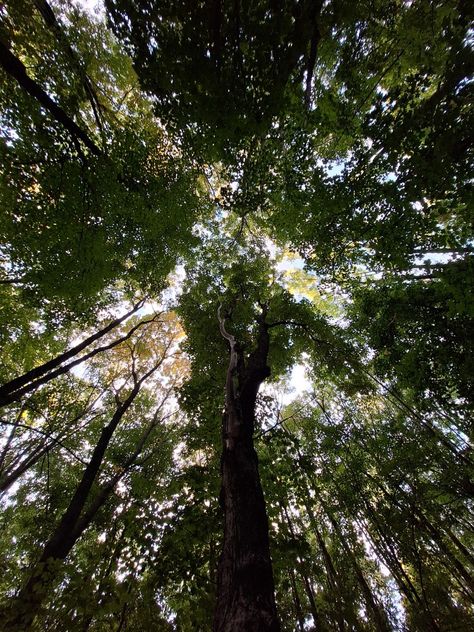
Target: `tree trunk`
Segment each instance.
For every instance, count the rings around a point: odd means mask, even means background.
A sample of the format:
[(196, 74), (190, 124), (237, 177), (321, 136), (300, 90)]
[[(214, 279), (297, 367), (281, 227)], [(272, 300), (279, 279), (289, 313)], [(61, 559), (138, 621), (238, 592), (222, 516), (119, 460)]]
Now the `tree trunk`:
[(363, 593), (367, 609), (371, 614), (375, 625), (378, 632), (389, 632), (391, 628), (384, 610), (374, 595), (362, 571), (355, 554), (344, 535), (338, 522), (324, 501), (318, 491), (318, 487), (311, 472), (305, 466), (303, 456), (298, 449), (298, 462), (299, 466), (305, 475), (305, 487), (300, 481), (300, 491), (304, 500), (303, 503), (311, 525), (314, 530), (316, 530), (317, 521), (310, 502), (310, 494), (306, 481), (309, 481), (316, 493), (317, 499), (322, 508), (329, 519), (340, 542), (351, 562)]
[[(68, 360), (78, 355), (79, 353), (115, 328), (141, 308), (144, 302), (143, 300), (132, 306), (134, 307), (122, 316), (112, 321), (106, 326), (85, 339), (80, 343), (61, 354), (0, 386), (0, 406), (4, 406), (17, 400), (24, 394), (36, 387), (29, 388), (30, 383), (34, 383), (40, 385), (62, 373), (56, 371), (53, 376), (40, 381), (40, 378)], [(79, 363), (97, 353), (94, 353), (84, 356), (70, 365), (68, 365), (68, 370)]]
[(293, 596), (293, 600), (296, 618), (300, 632), (304, 632), (305, 629), (304, 618), (301, 602), (298, 591), (296, 581), (295, 572), (293, 568), (288, 568), (288, 574), (291, 586)]
[(24, 406), (21, 407), (16, 417), (15, 421), (6, 441), (2, 451), (0, 455), (0, 474), (3, 474), (3, 470), (5, 461), (9, 451), (10, 446), (14, 438), (16, 432), (21, 421), (22, 416), (24, 411)]
[(351, 548), (344, 535), (337, 521), (318, 495), (319, 501), (330, 521), (343, 547), (351, 562), (363, 593), (367, 609), (371, 613), (376, 629), (380, 632), (387, 632), (391, 630), (386, 614), (373, 593), (371, 588), (360, 566), (355, 553)]
[[(297, 567), (304, 585), (310, 608), (310, 612), (313, 619), (314, 628), (319, 629), (321, 621), (320, 622), (320, 617), (317, 611), (313, 590), (309, 578), (309, 574), (307, 564), (298, 555), (297, 562)], [(287, 524), (288, 532), (295, 541), (296, 539), (296, 535), (287, 508), (284, 502), (280, 501), (282, 522)]]
[[(123, 473), (121, 472), (111, 479), (94, 498), (87, 509), (91, 489), (99, 473), (106, 450), (117, 427), (138, 394), (143, 383), (156, 369), (156, 365), (137, 381), (125, 401), (118, 406), (111, 420), (103, 429), (87, 466), (68, 506), (54, 532), (44, 547), (41, 555), (31, 571), (29, 579), (6, 613), (4, 632), (19, 632), (30, 628), (58, 573), (60, 566), (110, 494)], [(135, 460), (143, 446), (141, 441), (137, 449), (127, 462), (126, 467)]]
[(0, 64), (8, 74), (16, 80), (23, 90), (38, 101), (49, 113), (58, 122), (75, 138), (81, 140), (91, 153), (97, 156), (101, 156), (102, 152), (99, 148), (83, 129), (81, 129), (73, 119), (44, 91), (42, 87), (27, 74), (26, 68), (19, 58), (16, 57), (2, 41), (0, 41)]
[(223, 448), (221, 464), (222, 478), (221, 501), (224, 511), (224, 541), (218, 568), (217, 587), (217, 599), (213, 628), (214, 632), (278, 632), (280, 628), (275, 605), (273, 574), (269, 547), (268, 524), (264, 498), (259, 476), (257, 455), (253, 443), (253, 436), (256, 398), (260, 385), (271, 372), (266, 363), (269, 345), (268, 327), (265, 322), (266, 311), (264, 307), (260, 318), (257, 346), (245, 363), (243, 354), (234, 338), (225, 331), (224, 320), (219, 317), (222, 335), (230, 342), (230, 360), (227, 374), (225, 411), (223, 417)]
[(42, 16), (46, 24), (55, 35), (60, 45), (67, 54), (69, 58), (82, 80), (84, 91), (89, 101), (93, 111), (95, 120), (99, 130), (103, 133), (103, 127), (101, 117), (101, 107), (91, 81), (85, 70), (84, 65), (71, 46), (57, 19), (53, 10), (46, 0), (34, 0), (34, 4)]
[(36, 464), (48, 451), (55, 446), (52, 444), (48, 444), (43, 447), (39, 446), (33, 450), (27, 458), (15, 469), (10, 470), (0, 478), (0, 496), (6, 492), (25, 472)]

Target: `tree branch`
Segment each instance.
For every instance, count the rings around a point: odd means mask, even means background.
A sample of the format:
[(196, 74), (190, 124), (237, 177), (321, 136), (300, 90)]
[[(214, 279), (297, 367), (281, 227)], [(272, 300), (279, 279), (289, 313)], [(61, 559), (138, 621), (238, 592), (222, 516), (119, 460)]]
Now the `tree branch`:
[(0, 64), (9, 75), (15, 79), (22, 89), (39, 102), (53, 117), (58, 122), (75, 138), (81, 140), (84, 145), (96, 156), (102, 156), (103, 152), (75, 122), (45, 91), (42, 87), (27, 74), (26, 68), (22, 62), (9, 49), (1, 40), (0, 42)]

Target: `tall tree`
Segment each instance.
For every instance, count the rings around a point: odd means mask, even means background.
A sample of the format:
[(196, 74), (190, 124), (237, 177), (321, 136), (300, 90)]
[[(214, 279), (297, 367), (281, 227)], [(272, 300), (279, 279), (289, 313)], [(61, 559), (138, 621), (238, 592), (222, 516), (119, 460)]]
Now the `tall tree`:
[[(116, 357), (109, 357), (106, 371), (113, 374), (112, 384), (115, 388), (115, 405), (110, 419), (103, 425), (70, 501), (29, 573), (29, 578), (6, 615), (6, 629), (18, 630), (31, 626), (37, 613), (48, 594), (51, 584), (56, 578), (60, 563), (65, 559), (120, 481), (136, 463), (151, 435), (159, 423), (171, 415), (167, 403), (172, 387), (162, 390), (162, 399), (157, 398), (156, 408), (147, 424), (141, 431), (136, 444), (117, 469), (107, 480), (97, 485), (100, 473), (104, 468), (105, 457), (119, 425), (123, 423), (130, 409), (141, 394), (142, 385), (160, 370), (163, 377), (170, 368), (166, 366), (176, 353), (176, 344), (180, 331), (174, 318), (163, 314), (161, 319), (152, 319), (145, 331), (128, 338), (115, 350)], [(155, 375), (154, 384), (156, 395), (160, 394), (160, 385)]]
[[(158, 2), (106, 1), (108, 25), (66, 1), (16, 0), (0, 9), (2, 150), (0, 279), (3, 404), (0, 468), (4, 512), (0, 551), (6, 569), (0, 584), (10, 625), (73, 630), (207, 629), (426, 630), (464, 629), (472, 626), (472, 369), (470, 360), (472, 239), (470, 171), (472, 164), (472, 7), (465, 1), (333, 0)], [(153, 367), (152, 304), (162, 313), (175, 304), (187, 336), (182, 342), (192, 370), (175, 360), (154, 373), (153, 388), (135, 388)], [(163, 392), (181, 411), (177, 428), (152, 422)], [(288, 384), (305, 372), (309, 394), (291, 399)], [(127, 326), (117, 321), (144, 295), (148, 298)], [(186, 378), (176, 401), (170, 393)]]

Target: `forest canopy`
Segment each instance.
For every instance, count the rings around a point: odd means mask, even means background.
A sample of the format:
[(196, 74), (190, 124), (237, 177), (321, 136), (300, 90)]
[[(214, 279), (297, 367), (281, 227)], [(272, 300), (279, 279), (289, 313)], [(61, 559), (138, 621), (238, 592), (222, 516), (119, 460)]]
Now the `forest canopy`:
[(0, 563), (0, 630), (13, 631), (345, 632), (459, 632), (474, 627), (474, 557), (473, 553), (474, 263), (472, 173), (473, 5), (465, 0), (241, 0), (106, 0), (95, 13), (76, 0), (8, 0), (0, 6)]

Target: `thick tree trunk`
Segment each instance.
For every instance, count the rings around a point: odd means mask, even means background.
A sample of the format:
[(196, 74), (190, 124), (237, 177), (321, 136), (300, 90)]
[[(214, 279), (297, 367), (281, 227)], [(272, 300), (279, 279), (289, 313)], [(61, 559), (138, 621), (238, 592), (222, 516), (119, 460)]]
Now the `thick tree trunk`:
[(224, 321), (220, 319), (222, 335), (229, 341), (231, 354), (226, 386), (226, 408), (223, 418), (223, 437), (221, 502), (224, 510), (224, 542), (218, 568), (217, 589), (217, 600), (213, 628), (214, 632), (278, 632), (280, 628), (275, 605), (273, 574), (269, 548), (268, 521), (258, 467), (258, 460), (253, 443), (255, 404), (259, 386), (270, 373), (266, 363), (269, 342), (268, 329), (265, 323), (265, 309), (261, 318), (257, 347), (244, 366), (244, 358), (234, 338), (225, 332)]
[(222, 463), (222, 498), (225, 516), (224, 543), (218, 571), (218, 594), (214, 628), (215, 632), (259, 631), (279, 631), (274, 598), (274, 585), (269, 548), (268, 525), (264, 499), (259, 477), (257, 457), (250, 438), (244, 441), (237, 441), (232, 450), (224, 448)]

